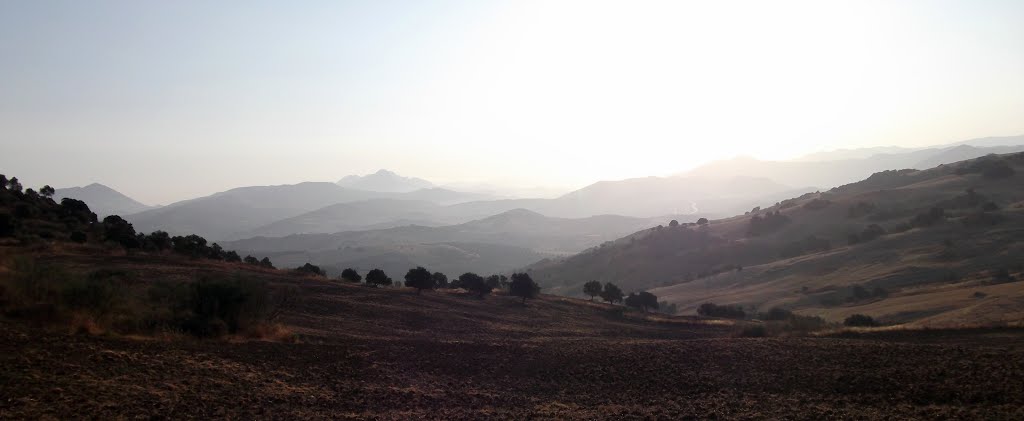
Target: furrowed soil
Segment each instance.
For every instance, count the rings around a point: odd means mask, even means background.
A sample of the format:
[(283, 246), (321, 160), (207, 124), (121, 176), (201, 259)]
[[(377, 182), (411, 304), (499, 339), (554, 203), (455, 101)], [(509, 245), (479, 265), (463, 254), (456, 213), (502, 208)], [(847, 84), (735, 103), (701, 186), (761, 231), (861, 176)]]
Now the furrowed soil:
[[(299, 337), (297, 344), (236, 339), (211, 340), (138, 338), (113, 335), (68, 334), (58, 329), (34, 327), (19, 321), (0, 319), (0, 419), (60, 419), (71, 418), (123, 419), (146, 418), (319, 419), (844, 419), (852, 418), (925, 419), (1024, 419), (1024, 335), (1018, 330), (891, 332), (848, 337), (736, 338), (729, 323), (680, 317), (664, 318), (619, 312), (611, 306), (547, 295), (523, 305), (512, 297), (492, 296), (482, 299), (453, 292), (371, 288), (254, 270), (251, 275), (300, 286), (300, 300), (281, 320)], [(212, 264), (166, 261), (145, 269), (164, 277), (187, 272), (229, 270)], [(144, 262), (125, 257), (105, 258), (104, 266), (139, 269)]]

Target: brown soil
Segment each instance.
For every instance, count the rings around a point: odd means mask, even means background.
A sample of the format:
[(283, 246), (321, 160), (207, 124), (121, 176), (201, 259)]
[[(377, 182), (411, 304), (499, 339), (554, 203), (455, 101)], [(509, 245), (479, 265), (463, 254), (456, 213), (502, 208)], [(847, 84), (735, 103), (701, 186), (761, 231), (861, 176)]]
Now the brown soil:
[[(825, 419), (849, 418), (932, 419), (947, 418), (1024, 419), (1024, 332), (1008, 329), (995, 332), (911, 332), (850, 338), (732, 338), (735, 327), (689, 318), (654, 319), (635, 314), (619, 315), (608, 306), (546, 295), (524, 307), (511, 297), (491, 296), (483, 300), (454, 293), (383, 290), (256, 271), (255, 275), (301, 285), (301, 301), (282, 321), (299, 336), (299, 343), (229, 340), (160, 339), (78, 334), (32, 327), (17, 321), (0, 320), (0, 418), (64, 418), (403, 419), (654, 419), (718, 418)], [(223, 270), (219, 265), (170, 260), (159, 264), (161, 274), (186, 273), (185, 265), (200, 271)], [(105, 265), (137, 268), (143, 260), (110, 257)]]

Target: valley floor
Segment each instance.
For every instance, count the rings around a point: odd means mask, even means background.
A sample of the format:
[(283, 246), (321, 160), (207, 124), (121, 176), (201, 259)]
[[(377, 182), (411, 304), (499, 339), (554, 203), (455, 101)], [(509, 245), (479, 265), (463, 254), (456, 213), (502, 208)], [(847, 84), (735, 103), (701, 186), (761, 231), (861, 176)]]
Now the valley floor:
[(682, 419), (733, 418), (806, 419), (855, 418), (931, 419), (944, 418), (1024, 419), (1024, 333), (1016, 330), (935, 334), (927, 332), (839, 338), (732, 338), (733, 327), (685, 318), (663, 320), (623, 317), (604, 305), (548, 296), (522, 307), (514, 298), (495, 296), (482, 300), (451, 293), (375, 289), (304, 279), (302, 304), (287, 315), (285, 322), (299, 334), (300, 342), (165, 340), (67, 334), (0, 320), (0, 418), (164, 418), (305, 419)]

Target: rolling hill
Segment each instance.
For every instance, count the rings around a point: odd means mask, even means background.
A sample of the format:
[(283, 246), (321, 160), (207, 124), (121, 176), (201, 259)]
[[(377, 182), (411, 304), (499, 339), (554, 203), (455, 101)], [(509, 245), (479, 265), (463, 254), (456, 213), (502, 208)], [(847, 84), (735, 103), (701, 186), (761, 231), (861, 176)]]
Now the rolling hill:
[(376, 267), (404, 270), (411, 266), (421, 265), (453, 273), (462, 273), (468, 271), (502, 272), (521, 267), (544, 258), (576, 252), (651, 225), (656, 220), (608, 215), (576, 219), (548, 217), (525, 209), (517, 209), (489, 217), (460, 224), (440, 227), (406, 226), (386, 229), (342, 232), (331, 234), (292, 235), (283, 237), (259, 237), (223, 243), (225, 247), (236, 249), (241, 253), (268, 255), (276, 262), (288, 265), (300, 265), (306, 261), (339, 271), (348, 266), (366, 270)]
[(108, 215), (125, 215), (140, 212), (155, 208), (139, 202), (107, 186), (97, 183), (93, 183), (86, 186), (56, 189), (53, 198), (58, 202), (64, 198), (71, 198), (81, 200), (89, 204), (91, 208), (101, 219)]
[(645, 230), (571, 257), (539, 262), (528, 271), (551, 291), (579, 296), (582, 283), (593, 279), (616, 282), (628, 290), (649, 290), (689, 311), (704, 302), (735, 304), (762, 310), (778, 306), (835, 320), (856, 312), (867, 312), (888, 321), (929, 323), (935, 325), (1020, 319), (1024, 305), (1024, 288), (1018, 288), (1024, 250), (1024, 193), (1024, 153), (985, 157), (930, 169), (879, 172), (862, 181), (784, 201), (743, 215), (711, 222), (705, 226), (659, 227)]
[[(308, 182), (291, 185), (242, 187), (200, 198), (179, 202), (160, 208), (129, 215), (127, 219), (143, 232), (162, 230), (173, 234), (182, 233), (196, 233), (215, 240), (243, 238), (249, 232), (275, 222), (291, 218), (336, 204), (381, 199), (414, 200), (442, 203), (451, 203), (463, 200), (476, 200), (480, 198), (480, 194), (466, 194), (443, 189), (428, 189), (402, 193), (378, 192), (352, 189), (325, 182)], [(386, 221), (375, 220), (372, 226)], [(281, 222), (284, 226), (290, 222)]]

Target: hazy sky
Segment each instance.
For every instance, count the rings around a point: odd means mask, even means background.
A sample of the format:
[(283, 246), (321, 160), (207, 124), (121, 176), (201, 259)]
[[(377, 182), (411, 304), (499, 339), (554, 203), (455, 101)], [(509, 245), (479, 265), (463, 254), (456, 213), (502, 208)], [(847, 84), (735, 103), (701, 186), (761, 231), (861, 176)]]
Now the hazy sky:
[(673, 173), (709, 160), (744, 154), (765, 158), (786, 158), (817, 150), (878, 145), (920, 146), (987, 136), (1024, 134), (1024, 1), (664, 1), (336, 1), (11, 1), (0, 3), (0, 172), (21, 177), (30, 187), (47, 183), (60, 187), (100, 181), (147, 203), (163, 203), (238, 186), (331, 180), (384, 168), (437, 181), (502, 181), (507, 183), (580, 186), (598, 180)]

